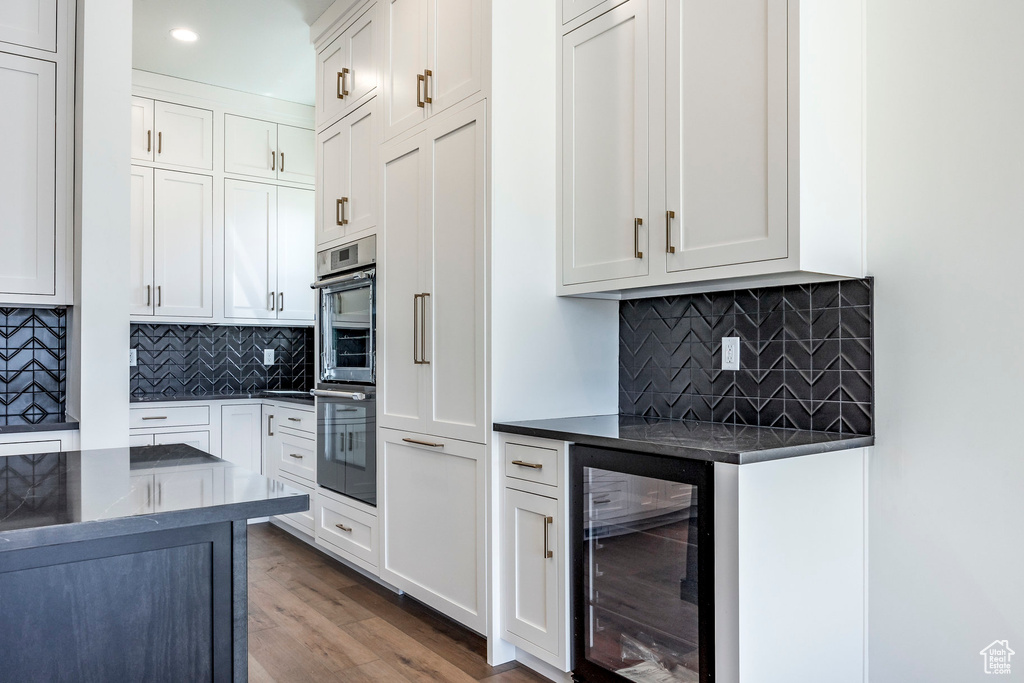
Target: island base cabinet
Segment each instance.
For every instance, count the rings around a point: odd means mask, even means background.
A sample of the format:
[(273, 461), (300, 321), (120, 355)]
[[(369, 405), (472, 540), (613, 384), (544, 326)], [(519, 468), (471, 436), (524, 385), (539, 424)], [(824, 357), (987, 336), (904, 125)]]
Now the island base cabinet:
[(475, 631), (484, 633), (486, 612), (485, 539), (485, 468), (488, 449), (483, 445), (381, 428), (379, 459), (380, 476), (379, 507), (382, 540), (380, 576), (383, 580)]

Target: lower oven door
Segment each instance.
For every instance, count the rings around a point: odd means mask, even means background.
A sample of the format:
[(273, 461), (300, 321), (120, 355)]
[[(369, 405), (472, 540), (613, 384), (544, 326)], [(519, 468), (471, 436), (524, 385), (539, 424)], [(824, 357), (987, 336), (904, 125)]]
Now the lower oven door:
[(375, 398), (370, 387), (325, 388), (319, 384), (314, 393), (316, 401), (318, 441), (317, 446), (317, 481), (320, 486), (376, 507), (376, 429)]
[(362, 382), (373, 383), (375, 379), (375, 310), (376, 282), (374, 274), (370, 273), (341, 283), (326, 286), (321, 289), (319, 326), (321, 357), (321, 380), (329, 382)]

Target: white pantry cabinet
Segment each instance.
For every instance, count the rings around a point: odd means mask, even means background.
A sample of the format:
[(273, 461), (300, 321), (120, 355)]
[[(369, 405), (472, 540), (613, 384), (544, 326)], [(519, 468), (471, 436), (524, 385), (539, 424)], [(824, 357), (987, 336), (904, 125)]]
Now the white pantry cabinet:
[(486, 108), (482, 101), (429, 127), (423, 133), (385, 148), (383, 179), (383, 207), (387, 230), (383, 255), (385, 287), (382, 327), (382, 392), (379, 422), (383, 426), (442, 437), (482, 443), (487, 439), (485, 346), (486, 324)]
[(315, 151), (313, 131), (242, 116), (226, 114), (224, 128), (225, 146), (224, 169), (225, 173), (251, 176), (268, 179), (310, 184), (315, 181)]
[(482, 49), (483, 31), (483, 13), (482, 0), (384, 0), (387, 39), (385, 73), (384, 103), (385, 139), (389, 139), (481, 90), (483, 67)]
[(57, 28), (58, 4), (57, 0), (5, 0), (0, 6), (0, 42), (50, 52), (57, 52)]
[(319, 195), (316, 242), (317, 247), (332, 243), (349, 235), (373, 228), (377, 223), (377, 158), (380, 132), (377, 123), (377, 97), (367, 102), (318, 135), (318, 169), (317, 178)]
[(336, 38), (318, 52), (317, 125), (322, 126), (331, 122), (360, 105), (376, 90), (380, 77), (379, 59), (380, 43), (377, 5), (373, 4), (359, 16)]
[(138, 97), (132, 97), (132, 158), (141, 161), (151, 161), (177, 167), (206, 170), (213, 170), (213, 112), (205, 109)]
[(227, 179), (224, 191), (224, 298), (224, 309), (226, 318), (288, 320), (309, 323), (314, 319), (314, 295), (308, 286), (313, 280), (313, 225), (314, 195), (312, 191)]
[(213, 190), (212, 177), (179, 172), (133, 167), (131, 181), (132, 196), (131, 215), (131, 276), (130, 311), (133, 316), (170, 316), (204, 318), (212, 317), (213, 280)]
[(414, 433), (382, 429), (378, 454), (381, 539), (380, 575), (383, 580), (474, 630), (484, 633), (486, 612), (485, 501), (486, 446), (453, 440), (434, 441)]

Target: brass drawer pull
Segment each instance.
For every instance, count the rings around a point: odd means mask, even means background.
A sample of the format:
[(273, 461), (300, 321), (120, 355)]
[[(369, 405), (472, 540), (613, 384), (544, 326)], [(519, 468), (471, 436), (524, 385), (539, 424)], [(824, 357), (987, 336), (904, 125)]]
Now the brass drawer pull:
[(289, 456), (296, 459), (303, 459), (304, 456), (299, 454), (291, 453), (290, 452)]
[(445, 444), (441, 443), (435, 443), (429, 442), (408, 438), (402, 438), (403, 442), (418, 445), (434, 448), (443, 448)]
[(152, 130), (147, 130), (147, 152), (151, 152), (152, 150)]
[(285, 172), (285, 155), (283, 151), (279, 153), (280, 157), (280, 170), (282, 173)]
[(338, 523), (334, 525), (339, 529), (345, 532), (350, 533), (353, 531), (352, 528), (339, 523)]
[(296, 422), (300, 422), (302, 421), (301, 418), (291, 417), (286, 418), (290, 421)]
[(272, 150), (272, 166), (271, 170), (273, 171), (276, 170), (276, 152)]
[(158, 132), (158, 143), (157, 152), (158, 154), (162, 154), (162, 132)]
[(416, 94), (417, 106), (419, 108), (425, 108), (425, 103), (421, 93), (421, 86), (425, 80), (425, 76), (422, 74), (417, 74), (417, 90)]
[(672, 243), (672, 236), (671, 231), (672, 219), (674, 219), (676, 214), (673, 210), (668, 210), (666, 213), (666, 235), (667, 253), (674, 254), (676, 250)]
[(349, 222), (345, 215), (345, 205), (349, 201), (347, 197), (338, 198), (336, 205), (336, 224), (340, 226), (347, 225)]
[(535, 469), (542, 469), (543, 465), (539, 463), (531, 463), (520, 460), (513, 460), (512, 464), (517, 466)]
[(164, 420), (168, 419), (167, 416), (145, 416), (141, 419), (145, 421), (152, 420)]
[(639, 234), (640, 228), (643, 224), (643, 220), (640, 218), (635, 218), (634, 223), (634, 254), (636, 259), (643, 259), (643, 253), (639, 247)]
[(553, 551), (549, 549), (549, 529), (554, 520), (552, 516), (546, 516), (544, 519), (544, 558), (548, 559), (553, 557)]
[(349, 68), (342, 68), (342, 70), (337, 73), (337, 98), (343, 100), (349, 93), (345, 86), (346, 75), (350, 73)]
[(430, 79), (432, 76), (432, 72), (430, 69), (426, 69), (424, 72), (423, 102), (428, 104), (432, 103), (432, 99), (429, 95), (430, 87)]

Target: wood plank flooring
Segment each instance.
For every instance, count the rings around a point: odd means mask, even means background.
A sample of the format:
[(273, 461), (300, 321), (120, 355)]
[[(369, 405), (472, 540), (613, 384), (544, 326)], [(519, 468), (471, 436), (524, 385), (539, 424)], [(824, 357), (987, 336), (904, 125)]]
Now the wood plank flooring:
[(487, 666), (485, 640), (408, 597), (398, 596), (268, 523), (249, 526), (249, 681), (264, 683), (350, 682), (421, 683), (440, 681), (447, 683), (533, 683), (547, 680), (514, 662), (500, 667)]

